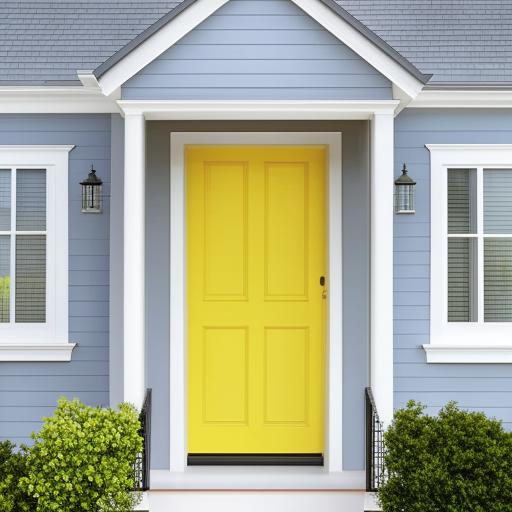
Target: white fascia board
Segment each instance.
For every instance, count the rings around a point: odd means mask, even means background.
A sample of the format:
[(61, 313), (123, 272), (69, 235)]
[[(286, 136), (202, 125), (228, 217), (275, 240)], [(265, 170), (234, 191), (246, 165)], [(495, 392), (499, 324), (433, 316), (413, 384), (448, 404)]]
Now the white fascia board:
[(124, 114), (144, 114), (146, 120), (297, 120), (369, 120), (375, 113), (394, 114), (400, 102), (396, 100), (358, 101), (267, 101), (263, 100), (245, 101), (151, 101), (121, 100), (117, 103)]
[(84, 87), (91, 89), (100, 89), (98, 81), (92, 70), (78, 70), (77, 75), (80, 81)]
[(423, 90), (408, 105), (409, 108), (512, 108), (512, 91), (498, 90), (483, 90), (479, 91), (471, 90)]
[(366, 37), (344, 20), (338, 16), (328, 7), (321, 2), (309, 0), (291, 0), (300, 8), (351, 49), (399, 88), (404, 93), (411, 98), (415, 98), (423, 88), (424, 84), (392, 58), (370, 41)]
[(33, 114), (48, 113), (120, 113), (118, 106), (113, 99), (105, 97), (99, 88), (78, 86), (63, 87), (59, 86), (6, 86), (0, 88), (0, 114), (18, 114), (29, 113)]
[(174, 44), (230, 0), (199, 0), (188, 7), (123, 58), (99, 78), (99, 84), (104, 94), (109, 96), (124, 83)]

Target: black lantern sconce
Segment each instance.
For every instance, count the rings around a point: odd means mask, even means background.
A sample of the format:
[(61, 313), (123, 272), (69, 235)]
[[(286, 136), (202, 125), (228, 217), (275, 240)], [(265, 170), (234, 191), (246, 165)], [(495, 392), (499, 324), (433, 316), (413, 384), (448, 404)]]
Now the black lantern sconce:
[(80, 183), (82, 190), (82, 203), (81, 212), (86, 213), (101, 213), (102, 209), (102, 180), (96, 175), (96, 171), (91, 164), (91, 170), (88, 175), (87, 179), (86, 179)]
[(401, 176), (395, 180), (395, 213), (400, 214), (411, 214), (415, 213), (415, 190), (416, 182), (408, 175), (408, 171), (404, 162)]

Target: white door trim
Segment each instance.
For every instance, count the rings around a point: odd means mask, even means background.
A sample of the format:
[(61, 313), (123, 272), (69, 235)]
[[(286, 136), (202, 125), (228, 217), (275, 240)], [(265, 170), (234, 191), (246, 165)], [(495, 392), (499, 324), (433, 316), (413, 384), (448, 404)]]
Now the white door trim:
[(325, 144), (328, 148), (328, 241), (329, 291), (326, 381), (326, 423), (325, 470), (332, 472), (342, 472), (342, 274), (342, 156), (341, 133), (333, 132), (225, 133), (184, 133), (171, 133), (170, 176), (170, 472), (184, 473), (187, 468), (186, 463), (187, 430), (186, 327), (186, 278), (184, 146), (188, 144), (219, 144), (290, 145)]

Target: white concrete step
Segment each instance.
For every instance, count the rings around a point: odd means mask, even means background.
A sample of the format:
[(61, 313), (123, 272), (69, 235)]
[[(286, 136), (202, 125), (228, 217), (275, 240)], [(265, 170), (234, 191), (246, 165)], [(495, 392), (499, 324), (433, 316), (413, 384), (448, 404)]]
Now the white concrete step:
[(150, 512), (215, 512), (359, 512), (363, 512), (365, 508), (365, 493), (361, 491), (339, 490), (282, 491), (278, 490), (223, 491), (206, 490), (202, 491), (162, 490), (160, 491), (148, 491), (147, 496), (148, 507)]

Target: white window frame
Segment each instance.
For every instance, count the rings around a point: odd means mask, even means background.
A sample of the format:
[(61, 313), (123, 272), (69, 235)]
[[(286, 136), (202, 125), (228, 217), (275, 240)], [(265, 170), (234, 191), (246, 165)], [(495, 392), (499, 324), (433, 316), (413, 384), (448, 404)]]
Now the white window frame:
[(430, 302), (430, 344), (423, 345), (429, 363), (512, 363), (512, 322), (483, 322), (484, 291), (483, 286), (483, 244), (479, 243), (478, 280), (478, 318), (476, 322), (448, 322), (448, 184), (447, 175), (448, 169), (455, 168), (477, 169), (477, 188), (478, 192), (477, 209), (478, 235), (472, 235), (478, 239), (483, 238), (483, 168), (505, 168), (512, 169), (512, 144), (432, 144), (427, 146), (431, 155), (431, 279)]
[[(46, 191), (47, 213), (46, 238), (46, 323), (0, 323), (0, 361), (69, 361), (75, 344), (68, 341), (68, 164), (69, 152), (75, 147), (71, 145), (0, 146), (0, 169), (46, 169)], [(11, 179), (11, 197), (16, 198), (16, 187)], [(0, 235), (5, 234), (11, 235), (11, 231), (0, 231)], [(11, 253), (11, 266), (15, 256)], [(10, 203), (15, 207), (15, 198)]]

